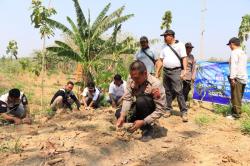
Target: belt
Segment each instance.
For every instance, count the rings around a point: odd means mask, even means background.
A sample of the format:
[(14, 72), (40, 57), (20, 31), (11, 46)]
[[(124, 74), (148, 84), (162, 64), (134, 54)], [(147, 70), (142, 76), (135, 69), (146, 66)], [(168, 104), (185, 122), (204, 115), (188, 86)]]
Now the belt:
[(181, 67), (169, 68), (164, 67), (164, 70), (168, 70), (171, 71), (179, 69), (181, 69)]

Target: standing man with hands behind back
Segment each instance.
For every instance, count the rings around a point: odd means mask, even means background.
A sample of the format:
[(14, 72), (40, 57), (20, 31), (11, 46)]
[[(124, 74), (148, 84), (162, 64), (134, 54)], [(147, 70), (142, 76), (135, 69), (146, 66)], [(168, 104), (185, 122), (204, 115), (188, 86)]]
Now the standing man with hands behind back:
[(232, 51), (231, 54), (229, 62), (230, 66), (230, 74), (229, 79), (231, 87), (231, 102), (233, 107), (232, 108), (232, 117), (230, 118), (240, 118), (241, 111), (242, 101), (241, 102), (244, 93), (245, 87), (247, 83), (248, 79), (247, 68), (247, 56), (240, 46), (240, 41), (238, 38), (234, 37), (229, 40), (228, 45)]
[[(160, 78), (160, 71), (163, 65), (163, 83), (165, 90), (167, 102), (166, 116), (170, 116), (173, 108), (172, 107), (172, 101), (177, 97), (178, 104), (181, 112), (182, 114), (182, 118), (183, 122), (188, 122), (187, 112), (188, 110), (185, 101), (183, 93), (182, 82), (182, 78), (186, 75), (187, 69), (187, 61), (186, 57), (187, 57), (185, 46), (184, 44), (175, 40), (175, 32), (172, 30), (166, 30), (164, 34), (160, 36), (164, 36), (164, 40), (166, 44), (166, 45), (161, 52), (160, 57), (160, 63), (157, 69), (156, 76), (156, 77)], [(183, 73), (180, 72), (183, 70)]]

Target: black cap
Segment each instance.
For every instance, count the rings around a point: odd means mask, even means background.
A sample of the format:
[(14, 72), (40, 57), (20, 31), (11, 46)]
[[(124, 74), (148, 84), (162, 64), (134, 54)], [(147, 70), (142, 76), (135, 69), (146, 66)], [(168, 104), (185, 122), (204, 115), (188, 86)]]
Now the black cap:
[(185, 47), (188, 48), (194, 48), (194, 47), (191, 42), (189, 42), (185, 44)]
[(95, 83), (91, 81), (87, 83), (87, 87), (90, 89), (94, 89), (95, 87)]
[(159, 36), (163, 36), (170, 35), (175, 36), (175, 32), (172, 30), (167, 30), (162, 34)]
[(230, 45), (232, 43), (238, 46), (240, 46), (240, 39), (236, 37), (232, 37), (234, 38), (231, 38), (227, 44), (228, 45)]
[(19, 98), (20, 96), (20, 90), (16, 88), (12, 89), (9, 91), (9, 96), (15, 98)]
[(140, 36), (140, 42), (148, 42), (148, 38), (146, 36), (142, 36), (141, 38)]
[(121, 81), (122, 79), (121, 75), (119, 74), (117, 74), (114, 76), (114, 80)]

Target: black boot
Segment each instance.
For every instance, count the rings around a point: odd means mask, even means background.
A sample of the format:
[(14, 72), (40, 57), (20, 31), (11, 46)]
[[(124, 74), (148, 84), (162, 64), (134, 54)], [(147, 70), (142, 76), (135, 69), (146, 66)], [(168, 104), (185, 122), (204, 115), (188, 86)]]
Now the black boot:
[(153, 139), (154, 131), (152, 126), (150, 125), (146, 125), (142, 127), (142, 129), (141, 127), (142, 133), (141, 141), (146, 142), (152, 139)]

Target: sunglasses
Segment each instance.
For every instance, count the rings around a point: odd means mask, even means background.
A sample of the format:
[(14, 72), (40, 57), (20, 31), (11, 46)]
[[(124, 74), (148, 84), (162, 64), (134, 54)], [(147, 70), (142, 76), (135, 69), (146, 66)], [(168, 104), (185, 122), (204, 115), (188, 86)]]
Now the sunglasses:
[(149, 41), (143, 40), (145, 41), (140, 41), (141, 44), (147, 43)]

